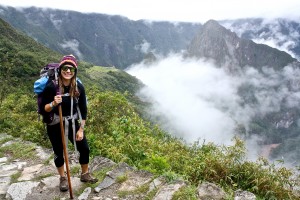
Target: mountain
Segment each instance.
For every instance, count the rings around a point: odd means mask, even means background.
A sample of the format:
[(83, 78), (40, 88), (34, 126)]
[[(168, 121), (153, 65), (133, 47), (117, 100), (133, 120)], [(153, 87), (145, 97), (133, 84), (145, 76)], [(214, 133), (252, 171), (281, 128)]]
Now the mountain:
[(134, 63), (142, 61), (145, 56), (151, 52), (158, 54), (165, 55), (171, 52), (179, 52), (185, 49), (187, 45), (201, 26), (201, 24), (160, 22), (134, 21), (128, 19), (124, 17), (90, 13), (86, 14), (71, 11), (47, 9), (35, 8), (35, 7), (20, 9), (0, 6), (0, 16), (14, 27), (22, 31), (39, 42), (56, 51), (63, 54), (68, 54), (71, 52), (79, 58), (97, 65), (106, 66), (114, 66), (118, 68), (123, 69)]
[[(39, 78), (39, 73), (42, 67), (51, 62), (57, 62), (61, 59), (62, 55), (48, 48), (21, 32), (16, 30), (3, 20), (0, 18), (0, 86), (1, 84), (0, 93), (0, 107), (1, 105), (1, 101), (11, 93), (13, 93), (19, 90), (28, 94), (33, 94), (33, 82)], [(141, 103), (135, 94), (143, 84), (136, 78), (121, 70), (111, 67), (94, 66), (88, 62), (81, 61), (79, 64), (79, 77), (85, 84), (87, 88), (95, 86), (99, 91), (116, 91), (121, 93), (128, 92), (127, 98), (133, 102), (137, 106)]]
[(258, 44), (249, 39), (241, 38), (235, 33), (228, 29), (222, 26), (216, 21), (211, 20), (204, 24), (202, 28), (191, 42), (185, 56), (213, 60), (218, 67), (224, 67), (228, 70), (231, 77), (236, 78), (243, 79), (241, 84), (239, 85), (237, 93), (239, 97), (238, 109), (252, 108), (247, 113), (251, 119), (249, 124), (245, 125), (237, 120), (237, 133), (244, 136), (249, 139), (255, 137), (260, 146), (266, 145), (277, 146), (271, 154), (273, 158), (279, 158), (284, 157), (288, 163), (298, 163), (300, 158), (298, 153), (299, 149), (295, 144), (300, 142), (298, 121), (300, 114), (299, 103), (300, 99), (296, 97), (300, 91), (298, 75), (300, 68), (300, 63), (288, 53), (279, 50), (263, 44)]
[(218, 22), (223, 26), (232, 31), (236, 33), (239, 37), (252, 40), (257, 43), (266, 44), (273, 47), (278, 49), (283, 50), (290, 54), (295, 58), (299, 60), (300, 56), (300, 34), (299, 36), (300, 29), (300, 25), (298, 21), (291, 20), (279, 18), (270, 20), (266, 20), (261, 18), (250, 18), (248, 19), (224, 20)]
[(30, 91), (34, 81), (37, 76), (42, 66), (46, 63), (60, 58), (59, 54), (40, 44), (34, 40), (23, 33), (19, 32), (14, 29), (6, 22), (0, 19), (0, 86), (1, 84), (0, 93), (0, 99), (1, 101), (10, 93), (17, 90), (24, 91)]
[(270, 66), (276, 69), (279, 69), (284, 66), (297, 60), (287, 53), (263, 44), (256, 44), (251, 40), (247, 39), (239, 38), (236, 33), (232, 32), (219, 24), (216, 20), (210, 20), (205, 23), (199, 32), (192, 41), (188, 48), (187, 53), (188, 56), (192, 57), (213, 59), (218, 66), (225, 65), (231, 68), (235, 66), (243, 67), (248, 66), (252, 66), (256, 68), (261, 68), (264, 66)]
[[(92, 63), (96, 65), (107, 66), (114, 66), (117, 68), (123, 69), (154, 54), (165, 55), (171, 52), (180, 52), (185, 50), (195, 36), (202, 28), (202, 24), (186, 23), (152, 22), (140, 20), (138, 21), (133, 21), (121, 16), (115, 16), (91, 13), (82, 13), (69, 11), (48, 9), (42, 9), (33, 7), (29, 8), (18, 9), (11, 7), (0, 6), (0, 17), (15, 27), (46, 46), (62, 54), (66, 54), (71, 52), (81, 59)], [(268, 21), (261, 19), (239, 19), (235, 20), (218, 21), (222, 26), (237, 34), (242, 39), (251, 40), (258, 44), (265, 44), (291, 54), (295, 59), (300, 58), (300, 35), (299, 37), (300, 25), (298, 22), (285, 19), (276, 19), (272, 21)], [(274, 58), (263, 55), (264, 47), (260, 47), (260, 52), (247, 55), (254, 57), (252, 65), (258, 64), (262, 65), (266, 64)], [(242, 65), (247, 64), (247, 57), (243, 56), (244, 50), (241, 49), (235, 53), (241, 59), (237, 62)], [(277, 64), (286, 62), (284, 57), (282, 61), (278, 59)], [(249, 41), (248, 47), (252, 49), (254, 45)], [(227, 51), (226, 55), (232, 54)], [(255, 63), (256, 61), (266, 63)], [(260, 60), (261, 56), (265, 59)]]

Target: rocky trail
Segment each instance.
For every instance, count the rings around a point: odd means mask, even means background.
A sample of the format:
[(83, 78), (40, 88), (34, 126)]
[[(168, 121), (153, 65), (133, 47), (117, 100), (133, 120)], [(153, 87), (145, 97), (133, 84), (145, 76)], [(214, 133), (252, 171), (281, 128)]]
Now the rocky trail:
[[(173, 199), (175, 193), (187, 184), (181, 180), (176, 180), (168, 183), (164, 177), (156, 177), (147, 171), (137, 170), (125, 163), (116, 163), (104, 157), (95, 157), (90, 163), (90, 171), (99, 178), (101, 177), (97, 183), (93, 184), (89, 184), (80, 182), (80, 166), (76, 161), (74, 154), (69, 154), (69, 165), (71, 176), (73, 199), (84, 200), (140, 200), (144, 199), (161, 200), (169, 200)], [(13, 158), (9, 150), (0, 154), (0, 199), (21, 200), (59, 200), (70, 199), (70, 192), (60, 192), (58, 187), (59, 183), (59, 178), (53, 160), (52, 150), (43, 148), (33, 143), (23, 141), (6, 134), (0, 134), (0, 146), (1, 150), (11, 147), (12, 149), (17, 144), (22, 147), (20, 151), (27, 146), (32, 147), (33, 154), (29, 157)], [(197, 198), (202, 200), (209, 199), (225, 199), (226, 195), (222, 189), (211, 183), (201, 183), (197, 189)], [(255, 195), (249, 192), (240, 190), (236, 191), (234, 200), (252, 200), (256, 199)]]

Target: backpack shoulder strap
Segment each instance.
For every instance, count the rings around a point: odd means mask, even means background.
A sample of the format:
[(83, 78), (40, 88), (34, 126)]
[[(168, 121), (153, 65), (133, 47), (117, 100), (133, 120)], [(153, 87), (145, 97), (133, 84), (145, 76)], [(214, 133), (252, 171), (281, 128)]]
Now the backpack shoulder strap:
[(82, 117), (80, 109), (78, 104), (77, 102), (77, 106), (75, 107), (77, 107), (77, 111), (79, 116), (80, 124), (82, 121)]
[[(82, 117), (78, 102), (78, 98), (80, 97), (76, 97), (76, 103), (77, 111), (79, 116), (80, 124), (82, 121)], [(81, 83), (80, 79), (78, 78), (76, 78), (76, 89), (79, 93), (80, 94), (78, 86), (78, 82)]]

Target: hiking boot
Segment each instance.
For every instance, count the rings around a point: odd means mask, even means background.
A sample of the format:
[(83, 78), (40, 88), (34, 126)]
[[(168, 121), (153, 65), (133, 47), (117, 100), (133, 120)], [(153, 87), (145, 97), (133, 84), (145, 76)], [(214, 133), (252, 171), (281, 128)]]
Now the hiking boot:
[(68, 190), (68, 182), (66, 177), (60, 177), (60, 182), (59, 187), (61, 192), (62, 191), (63, 192)]
[(80, 181), (83, 182), (92, 183), (92, 184), (97, 182), (99, 180), (96, 178), (92, 177), (90, 173), (88, 172), (84, 174), (81, 174), (81, 176)]

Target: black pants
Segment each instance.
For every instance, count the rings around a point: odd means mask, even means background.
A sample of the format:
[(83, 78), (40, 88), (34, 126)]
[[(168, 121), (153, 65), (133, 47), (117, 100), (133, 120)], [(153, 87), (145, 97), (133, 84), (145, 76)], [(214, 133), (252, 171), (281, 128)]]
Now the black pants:
[[(63, 146), (61, 136), (60, 124), (59, 123), (51, 126), (47, 125), (47, 132), (52, 145), (53, 150), (55, 155), (54, 160), (56, 167), (60, 167), (64, 165)], [(76, 141), (77, 150), (78, 150), (80, 154), (79, 161), (80, 164), (88, 164), (89, 162), (89, 155), (90, 151), (85, 134), (83, 138), (81, 141)], [(72, 123), (73, 122), (69, 121), (69, 127), (68, 138), (74, 146), (73, 136)], [(76, 134), (79, 127), (78, 123), (76, 121), (75, 125), (76, 129), (75, 134)]]

